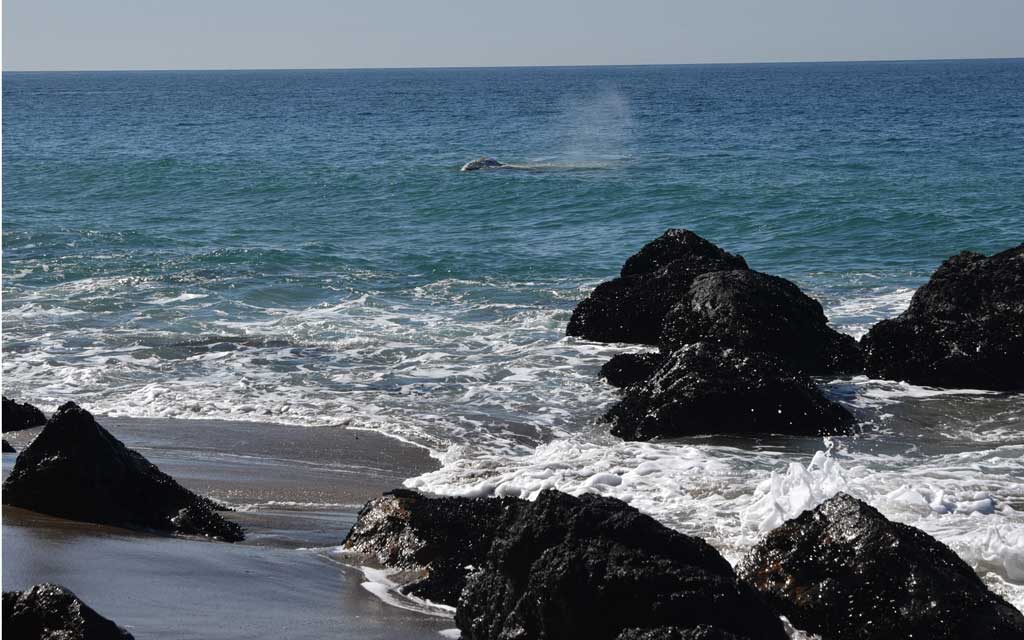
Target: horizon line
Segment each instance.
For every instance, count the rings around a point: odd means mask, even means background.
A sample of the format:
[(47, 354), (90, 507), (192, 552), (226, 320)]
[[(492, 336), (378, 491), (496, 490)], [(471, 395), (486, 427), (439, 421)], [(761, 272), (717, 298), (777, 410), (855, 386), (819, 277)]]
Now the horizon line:
[(319, 67), (238, 67), (166, 68), (131, 68), (31, 69), (3, 69), (2, 73), (124, 73), (149, 72), (216, 72), (239, 71), (370, 71), (435, 70), (541, 69), (578, 68), (619, 68), (642, 67), (703, 66), (770, 65), (869, 63), (957, 62), (962, 61), (1024, 61), (1024, 56), (1006, 57), (915, 58), (895, 59), (879, 58), (815, 60), (785, 60), (720, 62), (592, 64), (508, 65), (439, 66)]

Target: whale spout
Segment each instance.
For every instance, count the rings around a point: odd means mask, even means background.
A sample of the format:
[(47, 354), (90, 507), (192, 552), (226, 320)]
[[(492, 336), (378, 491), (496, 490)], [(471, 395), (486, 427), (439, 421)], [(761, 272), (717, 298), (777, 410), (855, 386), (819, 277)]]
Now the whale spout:
[(466, 164), (461, 167), (461, 171), (473, 171), (483, 169), (498, 168), (507, 166), (493, 158), (487, 157), (482, 157), (466, 163)]

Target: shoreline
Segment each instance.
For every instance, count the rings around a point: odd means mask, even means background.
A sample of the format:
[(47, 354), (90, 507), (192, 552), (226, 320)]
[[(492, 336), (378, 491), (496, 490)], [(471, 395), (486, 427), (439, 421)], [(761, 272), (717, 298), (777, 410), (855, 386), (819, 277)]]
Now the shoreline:
[[(231, 504), (236, 510), (223, 515), (246, 528), (247, 540), (234, 544), (138, 532), (107, 526), (66, 520), (7, 506), (3, 507), (3, 589), (22, 589), (43, 581), (63, 584), (101, 613), (142, 638), (192, 638), (223, 639), (261, 637), (282, 632), (291, 638), (392, 638), (410, 640), (440, 637), (438, 632), (454, 627), (453, 620), (390, 606), (362, 586), (366, 579), (359, 569), (339, 564), (328, 552), (340, 544), (364, 502), (402, 484), (402, 479), (439, 466), (425, 451), (378, 434), (342, 428), (308, 428), (259, 423), (200, 420), (113, 418), (99, 416), (97, 420), (129, 447), (137, 450), (188, 489)], [(41, 428), (4, 434), (20, 452)], [(3, 476), (9, 474), (17, 454), (3, 454)]]

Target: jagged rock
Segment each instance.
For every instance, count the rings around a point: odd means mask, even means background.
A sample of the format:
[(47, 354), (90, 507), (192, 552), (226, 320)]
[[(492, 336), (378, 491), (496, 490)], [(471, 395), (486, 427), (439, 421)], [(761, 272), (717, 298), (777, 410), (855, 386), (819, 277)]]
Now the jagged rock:
[(709, 273), (696, 277), (686, 295), (667, 314), (662, 328), (660, 345), (663, 352), (670, 352), (685, 345), (703, 341), (729, 347), (772, 354), (791, 367), (811, 375), (857, 373), (863, 370), (862, 357), (856, 340), (831, 328), (820, 304), (805, 294), (792, 282), (783, 278), (744, 269)]
[(991, 592), (965, 562), (946, 546), (917, 528), (889, 521), (874, 508), (846, 494), (840, 494), (769, 533), (740, 563), (739, 573), (797, 627), (830, 640), (879, 640), (897, 638), (927, 638), (931, 640), (1007, 640), (1024, 638), (1024, 616), (1002, 598)]
[(13, 446), (9, 444), (7, 440), (3, 439), (2, 442), (2, 453), (17, 453)]
[(97, 423), (91, 414), (70, 401), (61, 406), (34, 440), (19, 455), (10, 476), (3, 482), (3, 503), (64, 518), (148, 530), (203, 535), (230, 542), (243, 540), (243, 529), (213, 512), (220, 506), (184, 488), (137, 452), (128, 448)]
[(685, 229), (669, 229), (659, 237), (645, 245), (635, 254), (627, 259), (620, 272), (621, 277), (652, 273), (677, 260), (682, 260), (692, 263), (701, 263), (711, 264), (725, 262), (737, 265), (731, 268), (743, 268), (747, 265), (741, 256), (734, 256), (693, 232)]
[(132, 640), (133, 636), (110, 620), (100, 615), (75, 596), (72, 592), (58, 585), (50, 584), (38, 584), (23, 592), (3, 591), (2, 614), (4, 638), (23, 640)]
[(736, 635), (711, 626), (702, 625), (695, 628), (684, 629), (677, 627), (662, 627), (655, 629), (630, 629), (621, 633), (615, 640), (748, 640), (747, 637)]
[(511, 498), (495, 499), (448, 497), (431, 498), (410, 490), (397, 489), (365, 504), (343, 544), (346, 550), (374, 555), (385, 566), (410, 572), (401, 591), (435, 602), (455, 606), (465, 584), (468, 568), (480, 565), (507, 510), (514, 509), (522, 501)]
[(848, 410), (826, 398), (810, 378), (785, 366), (771, 355), (722, 348), (705, 342), (686, 346), (672, 354), (662, 366), (646, 380), (627, 388), (622, 399), (605, 414), (605, 419), (613, 424), (611, 433), (626, 440), (645, 440), (701, 434), (762, 433), (801, 435), (845, 434), (853, 432), (857, 423)]
[(223, 518), (216, 511), (224, 510), (221, 505), (200, 499), (180, 509), (176, 515), (170, 518), (176, 533), (184, 535), (199, 535), (227, 541), (236, 541), (244, 539), (244, 534), (238, 525)]
[(908, 309), (897, 318), (882, 321), (875, 325), (862, 340), (868, 374), (873, 377), (907, 381), (916, 384), (947, 387), (1004, 390), (1024, 389), (1024, 244), (989, 257), (977, 253), (963, 252), (946, 260), (925, 285), (916, 291)]
[(31, 428), (45, 424), (47, 419), (41, 410), (27, 403), (19, 403), (3, 396), (2, 401), (2, 429), (3, 433)]
[(575, 308), (567, 328), (567, 335), (580, 337), (601, 342), (618, 342), (657, 345), (665, 315), (686, 293), (695, 276), (714, 271), (748, 268), (743, 257), (730, 254), (690, 231), (671, 229), (627, 260), (620, 277), (601, 284)]
[(454, 617), (464, 640), (587, 638), (591, 640), (613, 640), (626, 630), (674, 626), (684, 629), (707, 625), (754, 640), (785, 640), (781, 621), (750, 588), (738, 581), (729, 563), (703, 540), (672, 531), (619, 500), (593, 495), (577, 497), (547, 489), (534, 501), (506, 514), (481, 570), (470, 575)]
[(602, 366), (600, 373), (600, 377), (604, 378), (609, 384), (615, 387), (625, 387), (646, 379), (661, 365), (665, 358), (657, 352), (651, 353), (634, 353), (618, 354)]

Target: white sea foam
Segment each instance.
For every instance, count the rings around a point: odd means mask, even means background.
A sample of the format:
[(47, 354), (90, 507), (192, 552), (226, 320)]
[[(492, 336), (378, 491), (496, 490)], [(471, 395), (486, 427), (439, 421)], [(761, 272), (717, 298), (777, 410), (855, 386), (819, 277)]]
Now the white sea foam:
[(155, 297), (149, 300), (150, 303), (161, 305), (166, 305), (175, 303), (207, 298), (208, 294), (190, 293), (185, 292), (173, 297), (163, 297), (161, 296)]
[[(5, 297), (3, 373), (6, 393), (41, 404), (46, 411), (71, 398), (99, 414), (140, 417), (213, 418), (369, 429), (430, 449), (441, 469), (409, 480), (406, 485), (439, 494), (534, 497), (545, 488), (618, 497), (680, 531), (705, 537), (733, 563), (766, 531), (842, 490), (866, 500), (891, 518), (920, 527), (950, 545), (996, 589), (1024, 609), (1024, 583), (1021, 578), (1021, 532), (1024, 525), (1024, 439), (1020, 434), (1024, 404), (1019, 397), (968, 390), (942, 390), (864, 378), (828, 382), (829, 393), (855, 409), (866, 422), (864, 438), (836, 439), (832, 449), (803, 438), (728, 446), (701, 439), (680, 443), (624, 443), (611, 437), (597, 419), (617, 393), (597, 378), (598, 369), (611, 355), (639, 348), (591, 343), (563, 336), (569, 306), (595, 285), (556, 281), (506, 282), (452, 278), (423, 285), (402, 298), (383, 292), (338, 293), (338, 300), (304, 309), (257, 307), (241, 302), (225, 303), (191, 284), (167, 294), (152, 283), (123, 278), (94, 278), (23, 293), (13, 306)], [(896, 314), (913, 293), (909, 290), (883, 291), (830, 306), (829, 315), (839, 325)], [(319, 508), (314, 505), (265, 504), (251, 508)], [(515, 302), (523, 289), (541, 302)], [(170, 325), (150, 328), (150, 317), (164, 318)], [(114, 311), (82, 311), (100, 303)], [(137, 307), (135, 300), (168, 302)], [(107, 326), (118, 313), (122, 324)]]
[[(765, 533), (842, 491), (868, 501), (889, 518), (916, 526), (947, 543), (981, 574), (992, 572), (1012, 585), (1021, 583), (1021, 556), (1024, 514), (1012, 506), (1024, 504), (1024, 445), (916, 459), (828, 449), (815, 452), (807, 462), (786, 461), (787, 455), (769, 451), (751, 451), (719, 446), (613, 442), (576, 437), (556, 440), (519, 456), (474, 452), (464, 447), (448, 453), (440, 470), (407, 480), (406, 486), (438, 494), (470, 496), (515, 496), (533, 500), (543, 489), (552, 488), (576, 495), (589, 492), (619, 498), (678, 530), (706, 538), (734, 563)], [(1013, 604), (1021, 608), (1024, 600), (1016, 599)]]
[(980, 572), (991, 572), (1020, 587), (1024, 587), (1024, 526), (1009, 524), (986, 524), (971, 532), (949, 538), (946, 542)]
[(821, 636), (803, 631), (795, 628), (785, 616), (780, 616), (784, 629), (790, 640), (822, 640)]
[[(774, 472), (755, 488), (753, 503), (740, 512), (744, 527), (763, 533), (842, 491), (869, 502), (889, 518), (919, 527), (947, 544), (981, 574), (991, 572), (1012, 583), (1024, 584), (1024, 514), (1013, 508), (1024, 500), (1024, 446), (1009, 446), (996, 451), (966, 452), (938, 456), (926, 461), (899, 459), (880, 460), (876, 457), (864, 456), (864, 464), (856, 464), (856, 457), (847, 466), (819, 451), (805, 468), (792, 462), (784, 473)], [(1022, 607), (1024, 601), (1016, 601), (1015, 606)]]
[[(554, 298), (570, 300), (583, 295), (587, 285), (536, 282), (514, 283), (450, 279), (419, 287), (417, 302), (402, 302), (369, 293), (343, 297), (338, 302), (299, 310), (264, 308), (223, 315), (210, 312), (212, 301), (201, 299), (207, 319), (187, 335), (162, 331), (107, 330), (46, 317), (30, 328), (32, 350), (3, 361), (6, 391), (34, 401), (48, 411), (70, 397), (96, 413), (121, 417), (210, 418), (318, 426), (339, 424), (376, 431), (426, 448), (439, 457), (453, 444), (470, 442), (497, 451), (524, 451), (548, 439), (576, 431), (595, 417), (614, 395), (595, 375), (601, 364), (621, 349), (562, 337), (568, 314), (560, 308), (479, 300), (480, 291), (492, 291), (500, 298), (509, 289), (542, 287)], [(113, 280), (78, 285), (86, 295), (124, 285)], [(179, 294), (177, 304), (157, 305), (181, 316), (193, 313)], [(5, 314), (5, 338), (26, 329)]]
[(865, 376), (857, 376), (847, 381), (837, 379), (836, 384), (848, 383), (855, 387), (855, 403), (861, 406), (877, 406), (887, 404), (894, 404), (908, 399), (937, 398), (945, 396), (996, 396), (998, 392), (976, 389), (939, 388), (915, 385), (902, 381), (896, 381), (872, 379)]
[(57, 319), (84, 315), (83, 311), (54, 305), (44, 302), (30, 303), (14, 308), (5, 308), (3, 312), (6, 320), (10, 321), (16, 319), (20, 321), (37, 321), (45, 319)]
[(894, 317), (906, 310), (915, 292), (912, 288), (875, 287), (869, 293), (837, 301), (825, 309), (826, 314), (838, 330), (845, 332), (859, 339), (879, 320)]
[(361, 507), (363, 505), (342, 503), (298, 501), (285, 501), (272, 500), (264, 502), (239, 504), (231, 504), (232, 508), (241, 512), (252, 512), (270, 510), (279, 510), (324, 511), (344, 509), (353, 509)]
[(822, 451), (817, 451), (807, 467), (795, 462), (790, 462), (784, 474), (773, 470), (768, 478), (760, 482), (754, 490), (754, 502), (740, 511), (741, 522), (748, 529), (756, 530), (758, 534), (764, 534), (841, 492), (849, 489), (837, 460)]
[(398, 592), (399, 585), (390, 578), (397, 572), (362, 566), (359, 568), (367, 580), (361, 584), (363, 588), (388, 604), (404, 609), (439, 617), (451, 618), (454, 614), (455, 608)]

